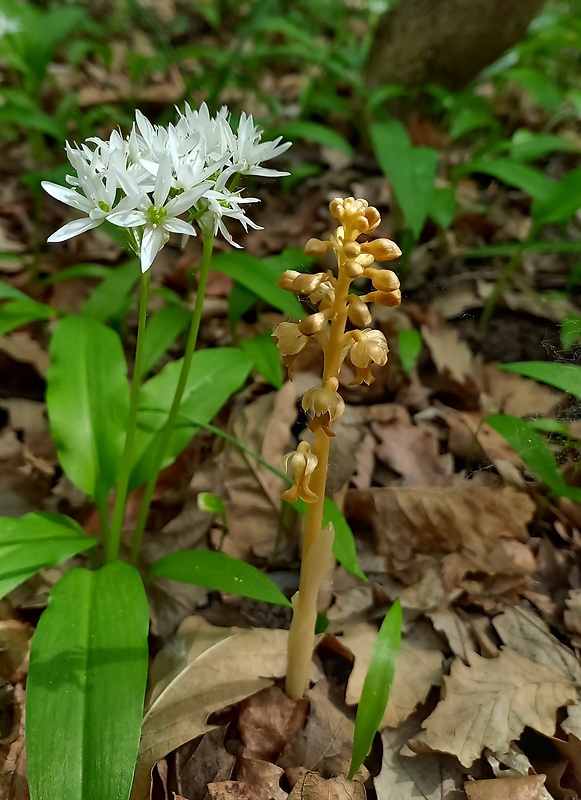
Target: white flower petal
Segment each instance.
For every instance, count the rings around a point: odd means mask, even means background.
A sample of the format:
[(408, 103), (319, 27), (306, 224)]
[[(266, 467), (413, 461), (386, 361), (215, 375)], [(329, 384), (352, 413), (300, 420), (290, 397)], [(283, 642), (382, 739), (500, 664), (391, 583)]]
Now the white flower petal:
[(197, 232), (193, 226), (185, 221), (177, 218), (166, 218), (163, 223), (165, 230), (175, 233), (191, 236), (196, 236)]
[(71, 221), (60, 228), (47, 239), (47, 242), (51, 243), (64, 241), (97, 227), (103, 222), (103, 219), (97, 220), (87, 219), (79, 219)]
[(85, 197), (77, 192), (73, 190), (55, 183), (43, 181), (41, 183), (43, 189), (54, 198), (65, 204), (83, 211), (87, 212), (93, 208), (94, 204)]
[(146, 223), (146, 218), (144, 213), (140, 211), (122, 211), (108, 215), (107, 219), (111, 223), (121, 227), (135, 227), (143, 225)]
[(151, 266), (157, 254), (163, 247), (167, 239), (168, 235), (160, 225), (156, 227), (146, 227), (143, 232), (140, 254), (142, 272), (146, 272)]

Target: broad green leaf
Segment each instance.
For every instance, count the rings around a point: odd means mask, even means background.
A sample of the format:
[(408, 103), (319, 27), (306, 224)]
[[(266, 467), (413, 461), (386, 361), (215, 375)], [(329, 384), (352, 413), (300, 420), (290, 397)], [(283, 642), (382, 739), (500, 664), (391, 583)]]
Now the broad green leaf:
[(336, 131), (324, 125), (309, 121), (297, 121), (285, 125), (270, 129), (269, 132), (272, 136), (283, 136), (286, 140), (303, 139), (307, 141), (314, 142), (339, 151), (349, 157), (353, 157), (353, 149), (347, 140)]
[(505, 76), (520, 83), (530, 94), (533, 98), (536, 104), (552, 113), (556, 112), (559, 108), (561, 101), (561, 94), (556, 82), (543, 71), (530, 67), (517, 67), (507, 71)]
[(554, 455), (543, 436), (528, 422), (509, 415), (498, 414), (487, 417), (485, 421), (506, 439), (520, 456), (527, 469), (542, 481), (554, 494), (567, 497), (577, 502), (581, 502), (581, 489), (569, 486), (559, 471)]
[(305, 313), (295, 296), (279, 287), (271, 270), (262, 260), (244, 252), (232, 252), (223, 254), (219, 254), (213, 257), (211, 267), (214, 270), (229, 276), (257, 295), (275, 308), (294, 318), (303, 318)]
[(258, 372), (269, 384), (278, 389), (282, 386), (283, 382), (281, 362), (279, 352), (270, 332), (267, 331), (251, 339), (245, 339), (241, 340), (241, 346), (243, 350), (252, 360), (255, 367)]
[(466, 174), (481, 173), (496, 178), (506, 184), (517, 188), (529, 194), (535, 199), (546, 197), (550, 190), (552, 184), (542, 171), (509, 159), (494, 159), (486, 160), (482, 159), (474, 161), (457, 168), (452, 172), (455, 178)]
[(0, 300), (17, 300), (25, 302), (34, 302), (30, 297), (23, 292), (9, 284), (3, 281), (0, 281)]
[(417, 329), (401, 329), (397, 332), (399, 348), (399, 354), (403, 369), (408, 374), (412, 373), (422, 349), (423, 342), (421, 334)]
[(467, 107), (460, 107), (452, 113), (450, 128), (450, 133), (453, 139), (457, 139), (470, 132), (478, 129), (492, 127), (495, 123), (495, 119), (490, 108), (482, 107), (477, 107), (473, 108)]
[(225, 592), (280, 605), (291, 606), (290, 602), (276, 585), (266, 574), (249, 564), (224, 553), (206, 550), (185, 550), (164, 556), (150, 567), (150, 572), (153, 576), (192, 584), (217, 591)]
[(56, 310), (49, 306), (38, 303), (29, 298), (25, 299), (10, 300), (0, 306), (0, 336), (4, 335), (9, 332), (28, 323), (50, 319), (52, 317), (56, 315)]
[(111, 268), (101, 264), (85, 263), (62, 269), (48, 276), (44, 279), (44, 283), (50, 285), (65, 280), (76, 278), (96, 278), (104, 279), (110, 273)]
[[(227, 401), (245, 382), (252, 367), (252, 362), (244, 352), (232, 348), (216, 348), (198, 351), (194, 355), (180, 410), (180, 417), (192, 421), (191, 425), (180, 425), (174, 430), (163, 466), (171, 464), (192, 438), (198, 426), (196, 422), (207, 423), (217, 414)], [(129, 485), (134, 488), (147, 480), (158, 440), (158, 436), (167, 418), (181, 369), (182, 358), (168, 364), (142, 387), (135, 448), (134, 467)]]
[(391, 182), (402, 212), (416, 239), (419, 237), (431, 208), (438, 160), (438, 152), (429, 148), (411, 146), (408, 135), (402, 124), (394, 120), (383, 122), (371, 125), (371, 137), (375, 153), (382, 170)]
[(316, 260), (313, 256), (307, 256), (300, 248), (290, 247), (276, 255), (267, 257), (262, 260), (278, 279), (286, 270), (293, 269), (302, 272), (309, 272)]
[(536, 198), (531, 210), (532, 216), (538, 224), (545, 224), (563, 222), (576, 213), (581, 206), (581, 169), (577, 169), (559, 181), (551, 184), (549, 190), (543, 195)]
[(562, 346), (565, 351), (572, 349), (575, 345), (581, 341), (581, 316), (575, 316), (567, 314), (563, 321), (560, 333), (560, 337)]
[(212, 493), (206, 492), (199, 492), (196, 499), (198, 508), (203, 511), (211, 513), (218, 514), (226, 520), (226, 509), (222, 500), (220, 497)]
[[(572, 291), (577, 285), (581, 284), (581, 261), (574, 266), (567, 277), (566, 288), (568, 292)], [(578, 243), (581, 245), (581, 242)]]
[(126, 363), (121, 342), (117, 334), (100, 323), (87, 318), (70, 316), (59, 323), (53, 336), (50, 349), (51, 363), (47, 378), (47, 405), (51, 429), (61, 464), (68, 477), (87, 494), (97, 498), (103, 498), (114, 484), (124, 445), (129, 402), (129, 392)]
[(116, 561), (98, 570), (74, 569), (66, 573), (53, 589), (32, 641), (27, 691), (26, 739), (27, 747), (27, 766), (31, 800), (128, 800), (139, 746), (148, 666), (148, 639), (149, 613), (146, 595), (139, 573), (128, 564)]
[(0, 517), (0, 597), (3, 597), (42, 568), (58, 564), (96, 545), (97, 539), (85, 536), (81, 527), (72, 519), (63, 515), (44, 512), (33, 512), (18, 518)]
[(83, 308), (82, 315), (96, 320), (100, 322), (105, 323), (121, 314), (129, 304), (129, 296), (140, 275), (139, 261), (133, 259), (119, 268), (110, 269), (99, 286), (95, 288)]
[(373, 741), (386, 709), (393, 681), (401, 641), (402, 615), (400, 601), (396, 600), (385, 617), (379, 631), (363, 686), (357, 710), (352, 749), (352, 757), (348, 777), (351, 781), (370, 751)]
[(165, 353), (178, 337), (188, 326), (193, 316), (186, 309), (172, 306), (161, 309), (147, 320), (143, 353), (143, 373), (147, 374), (155, 365), (161, 356)]
[(0, 107), (0, 122), (4, 125), (11, 124), (27, 130), (33, 130), (50, 136), (58, 140), (62, 139), (66, 132), (62, 125), (51, 116), (39, 109), (33, 106), (26, 108), (13, 105)]
[(581, 365), (534, 361), (529, 362), (520, 362), (500, 365), (500, 369), (509, 372), (513, 372), (553, 386), (581, 399)]
[(457, 204), (455, 191), (453, 187), (446, 187), (442, 188), (434, 188), (429, 215), (443, 230), (448, 229), (454, 220), (457, 208)]
[(260, 299), (254, 293), (239, 283), (235, 282), (228, 296), (228, 318), (230, 325), (234, 328), (236, 324), (254, 305)]
[[(480, 258), (498, 255), (512, 255), (518, 250), (528, 250), (543, 253), (574, 253), (581, 252), (581, 241), (532, 241), (530, 242), (511, 243), (496, 245), (492, 245), (474, 249), (467, 251), (462, 254), (464, 258)], [(567, 289), (572, 288), (568, 282)]]

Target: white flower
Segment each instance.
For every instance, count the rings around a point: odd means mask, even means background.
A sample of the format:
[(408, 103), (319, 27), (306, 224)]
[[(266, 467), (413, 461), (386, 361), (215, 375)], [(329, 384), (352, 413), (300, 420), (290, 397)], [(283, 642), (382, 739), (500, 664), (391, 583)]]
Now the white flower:
[(236, 135), (231, 143), (232, 161), (232, 171), (247, 175), (252, 175), (266, 177), (279, 177), (288, 175), (290, 173), (261, 167), (260, 164), (283, 153), (291, 146), (291, 142), (280, 143), (283, 137), (279, 137), (273, 141), (261, 142), (262, 131), (254, 125), (253, 117), (242, 112)]
[(233, 192), (227, 189), (225, 184), (229, 176), (225, 170), (216, 181), (213, 188), (207, 190), (198, 206), (198, 211), (202, 212), (198, 220), (200, 227), (205, 234), (215, 235), (219, 231), (232, 246), (241, 249), (241, 245), (234, 242), (224, 222), (224, 217), (234, 219), (241, 223), (245, 231), (250, 227), (258, 231), (261, 227), (248, 218), (242, 209), (240, 204), (260, 202), (258, 198), (242, 197), (239, 192)]
[(122, 227), (142, 229), (136, 232), (140, 248), (141, 272), (146, 272), (150, 267), (155, 257), (168, 241), (172, 232), (188, 236), (196, 236), (196, 230), (192, 225), (178, 217), (193, 206), (207, 190), (207, 186), (204, 184), (179, 194), (168, 201), (172, 180), (171, 163), (167, 157), (158, 167), (152, 199), (146, 192), (134, 198), (131, 210), (117, 211), (107, 217), (110, 222)]
[(9, 17), (0, 11), (0, 39), (9, 34), (18, 33), (21, 29), (21, 25), (20, 21), (14, 18)]

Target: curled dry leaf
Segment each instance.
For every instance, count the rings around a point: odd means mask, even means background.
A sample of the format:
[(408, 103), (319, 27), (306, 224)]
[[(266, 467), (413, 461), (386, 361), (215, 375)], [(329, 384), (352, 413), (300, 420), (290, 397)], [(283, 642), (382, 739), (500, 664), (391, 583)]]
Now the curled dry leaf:
[[(420, 625), (402, 639), (399, 656), (396, 665), (394, 680), (388, 704), (379, 729), (386, 727), (396, 727), (411, 714), (420, 703), (424, 702), (432, 686), (439, 686), (442, 682), (442, 667), (444, 658), (439, 645), (439, 639), (428, 625)], [(363, 685), (377, 638), (377, 627), (367, 624), (357, 624), (345, 628), (341, 640), (353, 653), (355, 660), (346, 691), (346, 703), (352, 705), (359, 702)]]
[(289, 800), (365, 800), (366, 796), (364, 786), (358, 781), (349, 781), (343, 777), (325, 779), (314, 772), (307, 772), (298, 780), (289, 796)]
[(279, 687), (269, 686), (241, 703), (238, 721), (238, 726), (242, 740), (245, 745), (245, 756), (249, 759), (267, 760), (275, 762), (285, 745), (305, 727), (308, 711), (308, 699), (290, 700)]
[(260, 796), (253, 792), (245, 783), (238, 781), (224, 781), (207, 784), (208, 794), (212, 800), (261, 800)]
[(465, 789), (468, 800), (541, 800), (545, 795), (541, 794), (545, 780), (545, 775), (532, 775), (515, 778), (508, 778), (466, 782)]
[(289, 794), (280, 787), (280, 779), (285, 774), (282, 768), (271, 762), (249, 757), (244, 753), (239, 757), (237, 775), (238, 779), (259, 797), (271, 800), (286, 800)]
[[(520, 575), (534, 570), (534, 560), (531, 553), (525, 558), (519, 543), (525, 546), (528, 539), (526, 526), (533, 516), (535, 505), (527, 495), (510, 487), (498, 489), (478, 485), (468, 480), (455, 486), (445, 487), (398, 488), (392, 487), (348, 492), (346, 514), (372, 524), (377, 551), (386, 557), (389, 571), (407, 583), (414, 583), (426, 573), (426, 557), (444, 559), (444, 577), (449, 589), (468, 572), (481, 572), (491, 575)], [(446, 557), (452, 557), (450, 568), (446, 571)]]
[(204, 800), (207, 794), (207, 787), (209, 783), (229, 780), (232, 776), (235, 763), (235, 757), (225, 749), (224, 743), (227, 727), (224, 725), (204, 734), (198, 742), (185, 744), (176, 751), (175, 758), (175, 774), (178, 792), (189, 800)]
[(518, 738), (527, 725), (538, 731), (551, 735), (555, 729), (557, 708), (575, 702), (577, 691), (572, 682), (554, 667), (532, 661), (505, 647), (497, 658), (485, 658), (473, 655), (469, 667), (457, 659), (453, 662), (450, 676), (445, 678), (445, 694), (435, 710), (423, 723), (424, 732), (418, 739), (434, 750), (455, 754), (465, 767), (470, 767), (485, 747), (495, 751), (506, 750), (514, 739)]
[(208, 715), (243, 699), (271, 684), (273, 679), (283, 677), (286, 667), (287, 630), (250, 629), (233, 635), (196, 654), (157, 696), (145, 714), (132, 796), (136, 800), (149, 797), (151, 770), (158, 760), (178, 747), (215, 727), (207, 723)]

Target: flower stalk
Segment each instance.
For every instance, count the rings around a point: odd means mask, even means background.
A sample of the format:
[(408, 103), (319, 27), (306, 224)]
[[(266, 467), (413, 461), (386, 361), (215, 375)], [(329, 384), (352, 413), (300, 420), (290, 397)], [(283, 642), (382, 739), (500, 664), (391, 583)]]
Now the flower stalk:
[[(307, 296), (317, 311), (299, 323), (283, 322), (275, 328), (273, 335), (290, 376), (296, 358), (312, 339), (317, 339), (323, 351), (324, 363), (321, 384), (307, 391), (302, 400), (303, 409), (311, 414), (308, 428), (315, 434), (312, 450), (306, 441), (284, 459), (293, 470), (294, 484), (282, 497), (292, 502), (300, 497), (308, 504), (305, 518), (299, 589), (293, 599), (293, 616), (290, 630), (285, 693), (293, 700), (304, 696), (308, 683), (313, 650), (318, 594), (330, 564), (333, 538), (332, 525), (322, 531), (323, 515), (331, 440), (334, 436), (333, 423), (343, 415), (346, 405), (338, 392), (340, 372), (347, 358), (356, 373), (349, 385), (372, 384), (375, 379), (371, 370), (372, 363), (382, 367), (387, 362), (388, 346), (382, 332), (367, 327), (371, 322), (369, 303), (390, 307), (399, 305), (401, 298), (398, 279), (394, 272), (372, 267), (375, 262), (391, 261), (401, 255), (400, 248), (388, 239), (359, 242), (361, 235), (371, 234), (381, 221), (378, 211), (363, 199), (337, 198), (330, 203), (330, 213), (340, 224), (328, 240), (310, 239), (305, 248), (306, 254), (320, 256), (333, 249), (337, 264), (337, 275), (330, 271), (309, 275), (287, 270), (281, 277), (278, 284), (283, 288)], [(361, 277), (370, 278), (374, 290), (363, 296), (349, 293), (352, 282)]]

